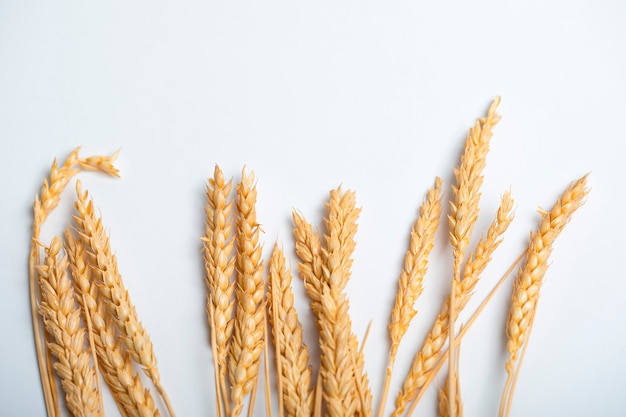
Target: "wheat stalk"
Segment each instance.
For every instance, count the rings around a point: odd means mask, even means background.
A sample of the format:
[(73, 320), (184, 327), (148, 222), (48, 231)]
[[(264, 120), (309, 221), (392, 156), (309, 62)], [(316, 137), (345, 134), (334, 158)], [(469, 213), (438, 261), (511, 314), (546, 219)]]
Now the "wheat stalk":
[(428, 191), (427, 196), (420, 208), (418, 218), (414, 223), (411, 231), (409, 248), (405, 255), (404, 264), (398, 283), (398, 288), (389, 326), (391, 343), (382, 397), (379, 409), (378, 417), (382, 417), (387, 397), (393, 369), (397, 352), (400, 342), (407, 331), (411, 321), (417, 313), (414, 307), (416, 301), (423, 291), (423, 280), (428, 268), (428, 257), (434, 244), (435, 233), (439, 223), (441, 204), (441, 180), (437, 176), (434, 186)]
[(77, 197), (75, 204), (77, 214), (74, 218), (79, 228), (83, 243), (88, 250), (94, 279), (98, 288), (99, 293), (121, 336), (120, 338), (132, 360), (141, 365), (145, 373), (151, 380), (164, 401), (171, 416), (175, 416), (171, 403), (161, 383), (153, 346), (148, 333), (138, 318), (136, 310), (124, 285), (118, 269), (116, 256), (112, 254), (108, 237), (104, 231), (101, 219), (94, 214), (93, 201), (88, 200), (88, 192), (82, 192), (81, 182), (77, 181), (76, 189)]
[(103, 416), (101, 397), (96, 385), (96, 375), (91, 363), (91, 351), (84, 348), (86, 332), (80, 321), (80, 309), (75, 304), (75, 294), (70, 281), (67, 276), (68, 261), (66, 256), (61, 257), (60, 252), (62, 245), (60, 238), (55, 236), (46, 250), (45, 265), (38, 267), (42, 292), (42, 300), (40, 306), (40, 310), (46, 330), (54, 340), (48, 343), (48, 347), (56, 360), (54, 368), (60, 378), (68, 408), (73, 416)]
[(237, 187), (237, 255), (236, 259), (237, 269), (237, 282), (236, 293), (237, 301), (233, 337), (230, 345), (229, 374), (231, 385), (231, 396), (233, 404), (231, 415), (237, 417), (243, 409), (243, 397), (250, 393), (257, 380), (261, 353), (263, 349), (263, 340), (265, 320), (263, 308), (264, 289), (263, 274), (263, 263), (261, 257), (262, 250), (259, 241), (260, 228), (256, 218), (256, 202), (257, 194), (254, 173), (247, 174), (244, 168), (242, 178)]
[(303, 340), (303, 330), (294, 306), (294, 297), (291, 287), (292, 277), (285, 263), (285, 256), (276, 243), (270, 259), (268, 297), (268, 314), (272, 327), (276, 348), (279, 389), (279, 403), (286, 416), (297, 417), (312, 416), (314, 396), (311, 386), (312, 368), (309, 363), (309, 357), (308, 350)]
[(47, 340), (47, 333), (42, 334), (37, 308), (38, 298), (41, 294), (41, 289), (37, 287), (38, 281), (36, 268), (40, 263), (40, 248), (39, 239), (41, 228), (48, 216), (58, 205), (62, 193), (71, 178), (79, 172), (77, 166), (83, 169), (97, 170), (115, 177), (119, 176), (113, 164), (117, 154), (106, 157), (92, 157), (84, 159), (79, 158), (79, 148), (75, 148), (68, 156), (60, 168), (55, 159), (50, 170), (49, 179), (44, 179), (40, 192), (35, 198), (34, 207), (33, 229), (29, 262), (29, 286), (31, 313), (37, 357), (46, 407), (48, 416), (54, 417), (59, 415), (58, 399), (51, 369), (51, 362), (49, 356), (44, 349), (45, 343), (42, 343), (42, 337)]
[(527, 250), (525, 263), (520, 268), (514, 285), (511, 305), (507, 325), (508, 348), (509, 358), (505, 366), (508, 376), (501, 404), (500, 415), (504, 414), (504, 406), (506, 403), (506, 416), (510, 409), (513, 391), (509, 393), (509, 399), (505, 403), (505, 396), (513, 377), (515, 363), (520, 349), (527, 339), (536, 311), (536, 307), (544, 277), (548, 267), (548, 261), (554, 242), (570, 219), (572, 215), (583, 203), (588, 192), (587, 183), (587, 174), (581, 178), (571, 183), (556, 202), (549, 212), (542, 212), (542, 217), (539, 227), (535, 233), (531, 235), (530, 243)]
[[(470, 299), (481, 275), (496, 249), (502, 241), (501, 237), (513, 220), (512, 208), (514, 203), (508, 191), (503, 196), (495, 218), (488, 230), (487, 235), (479, 241), (474, 251), (469, 257), (464, 269), (462, 280), (453, 280), (455, 287), (456, 315), (462, 310)], [(401, 415), (406, 411), (406, 407), (415, 399), (420, 389), (424, 388), (425, 383), (429, 379), (429, 375), (435, 365), (449, 334), (449, 327), (450, 296), (437, 317), (430, 332), (427, 336), (421, 349), (415, 356), (395, 403), (396, 407), (392, 415), (396, 417)]]
[[(215, 332), (216, 341), (215, 346), (217, 363), (216, 370), (219, 374), (220, 392), (225, 398), (223, 402), (228, 415), (229, 412), (229, 404), (225, 382), (227, 375), (226, 359), (228, 355), (228, 346), (233, 329), (234, 289), (234, 282), (232, 278), (235, 260), (233, 256), (234, 244), (232, 234), (233, 225), (231, 220), (232, 202), (229, 198), (232, 185), (232, 180), (226, 184), (222, 170), (216, 164), (213, 178), (209, 180), (206, 188), (207, 202), (205, 208), (206, 220), (205, 235), (202, 239), (204, 246), (205, 268), (205, 280), (209, 293), (209, 302), (213, 304), (209, 319), (210, 325)], [(207, 305), (207, 311), (211, 310)]]
[[(454, 370), (454, 378), (456, 386), (455, 395), (454, 401), (452, 402), (455, 409), (453, 412), (456, 416), (463, 417), (463, 408), (461, 395), (460, 388), (459, 372), (458, 363), (459, 363), (458, 359), (460, 355), (460, 343), (459, 346), (456, 350), (455, 353), (457, 357), (455, 362), (457, 366)], [(448, 397), (447, 389), (442, 389), (440, 388), (438, 392), (439, 394), (439, 408), (438, 417), (448, 417), (453, 413), (450, 413), (450, 401)], [(444, 386), (447, 387), (448, 383), (447, 380)]]
[(452, 187), (453, 193), (453, 199), (450, 203), (449, 225), (450, 229), (449, 235), (453, 250), (453, 281), (451, 287), (451, 295), (449, 305), (449, 343), (451, 351), (449, 357), (448, 390), (450, 417), (455, 417), (454, 400), (456, 396), (456, 383), (454, 379), (455, 359), (453, 342), (455, 333), (454, 325), (456, 320), (456, 288), (461, 277), (461, 267), (479, 212), (480, 191), (483, 181), (482, 171), (485, 165), (493, 126), (499, 121), (500, 117), (495, 113), (500, 101), (500, 97), (495, 98), (488, 110), (487, 117), (476, 121), (475, 125), (470, 130), (465, 143), (460, 165), (454, 171), (457, 185)]

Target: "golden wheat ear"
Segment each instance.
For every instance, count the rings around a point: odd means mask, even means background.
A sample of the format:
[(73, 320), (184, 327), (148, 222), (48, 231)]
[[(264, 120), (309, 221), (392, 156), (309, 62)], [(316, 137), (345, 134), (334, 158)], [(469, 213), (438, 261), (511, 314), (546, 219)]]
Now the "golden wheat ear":
[(62, 243), (59, 237), (55, 235), (46, 251), (45, 264), (38, 268), (40, 276), (40, 283), (42, 290), (42, 300), (40, 306), (40, 313), (43, 319), (44, 325), (52, 340), (48, 343), (48, 347), (55, 359), (54, 369), (61, 380), (61, 385), (65, 394), (66, 404), (73, 415), (80, 416), (102, 416), (104, 411), (101, 406), (102, 402), (100, 392), (97, 388), (95, 371), (91, 364), (91, 351), (85, 347), (86, 341), (86, 330), (80, 319), (82, 310), (75, 304), (75, 293), (71, 283), (67, 276), (68, 261), (67, 256), (61, 256)]
[(151, 380), (164, 401), (171, 416), (175, 416), (171, 403), (161, 383), (156, 357), (150, 337), (144, 326), (139, 320), (136, 310), (124, 285), (117, 264), (117, 260), (110, 247), (109, 239), (102, 225), (102, 219), (96, 216), (92, 201), (88, 199), (88, 193), (82, 191), (81, 182), (77, 181), (76, 189), (78, 197), (75, 206), (77, 213), (75, 220), (80, 230), (80, 234), (84, 245), (88, 250), (92, 275), (98, 288), (98, 292), (106, 308), (106, 312), (112, 319), (120, 335), (120, 339), (133, 361), (142, 366), (144, 372)]
[(227, 373), (227, 361), (229, 345), (233, 329), (234, 293), (235, 282), (232, 278), (235, 264), (234, 252), (233, 225), (231, 215), (233, 204), (230, 194), (232, 187), (232, 180), (226, 182), (222, 171), (216, 164), (213, 177), (209, 179), (206, 188), (207, 201), (205, 207), (206, 222), (205, 227), (205, 235), (202, 239), (205, 263), (205, 281), (209, 295), (207, 309), (211, 330), (214, 334), (215, 342), (211, 344), (214, 351), (216, 386), (218, 401), (218, 414), (221, 414), (223, 407), (226, 414), (230, 413), (228, 394), (226, 385)]
[(314, 401), (314, 392), (311, 385), (312, 375), (312, 367), (309, 362), (308, 350), (303, 340), (303, 330), (294, 305), (294, 295), (291, 287), (292, 277), (286, 263), (283, 251), (275, 244), (270, 260), (269, 273), (268, 300), (268, 314), (270, 321), (276, 349), (276, 361), (280, 415), (293, 416), (312, 416)]
[(513, 289), (512, 301), (506, 329), (508, 340), (507, 348), (510, 355), (505, 366), (508, 375), (501, 402), (499, 415), (509, 415), (516, 380), (523, 358), (520, 358), (516, 369), (515, 364), (522, 346), (526, 348), (535, 315), (541, 287), (549, 264), (548, 261), (555, 241), (571, 218), (573, 214), (583, 203), (589, 191), (587, 187), (587, 174), (581, 178), (571, 183), (559, 198), (549, 212), (542, 212), (542, 218), (539, 226), (535, 233), (531, 234), (530, 244), (527, 249), (525, 262), (519, 270)]
[(236, 417), (242, 413), (244, 397), (252, 391), (257, 382), (265, 330), (263, 263), (261, 257), (262, 249), (259, 243), (260, 226), (257, 222), (256, 211), (257, 190), (253, 173), (247, 174), (244, 168), (241, 181), (237, 187), (237, 201), (236, 240), (237, 250), (236, 261), (237, 275), (235, 319), (228, 364), (231, 387), (231, 398), (233, 406), (230, 415)]

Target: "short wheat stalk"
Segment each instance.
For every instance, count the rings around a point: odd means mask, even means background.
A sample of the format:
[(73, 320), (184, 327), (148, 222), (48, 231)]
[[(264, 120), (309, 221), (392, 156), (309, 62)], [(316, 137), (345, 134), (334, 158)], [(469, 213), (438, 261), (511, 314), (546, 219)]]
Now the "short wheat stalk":
[(587, 183), (587, 174), (581, 178), (571, 183), (556, 202), (549, 212), (543, 212), (539, 227), (535, 233), (531, 234), (531, 239), (526, 255), (526, 261), (519, 270), (514, 286), (511, 307), (508, 318), (507, 329), (509, 358), (505, 366), (508, 376), (503, 395), (500, 410), (500, 415), (508, 415), (511, 406), (513, 391), (507, 392), (513, 377), (515, 364), (520, 349), (527, 340), (536, 309), (540, 291), (548, 265), (548, 261), (554, 242), (570, 219), (572, 215), (583, 203), (588, 192)]
[(75, 305), (75, 294), (70, 281), (67, 276), (68, 261), (66, 256), (60, 257), (62, 243), (59, 237), (55, 235), (46, 251), (45, 265), (39, 267), (40, 283), (42, 290), (42, 301), (40, 305), (40, 312), (42, 316), (45, 328), (53, 340), (47, 344), (56, 361), (53, 367), (60, 378), (68, 408), (73, 416), (99, 416), (103, 415), (101, 395), (96, 386), (96, 375), (91, 363), (91, 353), (89, 349), (85, 349), (86, 337), (86, 332), (80, 321), (81, 310)]
[(419, 215), (412, 228), (410, 238), (410, 246), (405, 256), (404, 265), (398, 283), (398, 288), (389, 326), (391, 344), (383, 391), (379, 409), (378, 417), (382, 417), (387, 397), (396, 356), (400, 342), (408, 330), (411, 321), (417, 312), (413, 306), (423, 290), (423, 280), (428, 268), (428, 258), (431, 250), (434, 245), (435, 233), (439, 223), (441, 204), (441, 180), (437, 176), (434, 186), (429, 190), (425, 200), (420, 208)]
[(151, 380), (164, 401), (171, 416), (175, 416), (171, 403), (161, 383), (153, 346), (148, 333), (138, 318), (136, 310), (124, 285), (118, 269), (116, 256), (112, 254), (108, 237), (104, 231), (101, 219), (95, 215), (92, 201), (88, 200), (88, 193), (83, 191), (79, 180), (76, 187), (77, 198), (75, 205), (77, 213), (75, 220), (79, 228), (83, 243), (89, 250), (89, 257), (93, 274), (99, 293), (121, 336), (121, 340), (133, 360), (142, 366), (145, 373)]
[(285, 258), (281, 249), (275, 244), (270, 260), (268, 296), (268, 314), (271, 324), (276, 347), (277, 375), (279, 390), (279, 404), (285, 415), (289, 417), (312, 416), (314, 396), (311, 386), (312, 368), (309, 362), (308, 350), (303, 340), (303, 330), (294, 306), (294, 297), (291, 287), (292, 277), (285, 263)]
[(244, 168), (241, 181), (237, 187), (237, 215), (236, 232), (237, 254), (236, 260), (237, 270), (237, 280), (236, 295), (237, 299), (233, 337), (230, 345), (229, 370), (229, 376), (231, 384), (231, 397), (233, 405), (231, 416), (236, 417), (243, 411), (243, 398), (251, 392), (256, 383), (260, 362), (260, 356), (263, 349), (265, 318), (263, 309), (264, 305), (263, 263), (261, 257), (262, 249), (259, 243), (260, 228), (256, 216), (256, 202), (257, 194), (255, 181), (253, 173), (247, 174)]

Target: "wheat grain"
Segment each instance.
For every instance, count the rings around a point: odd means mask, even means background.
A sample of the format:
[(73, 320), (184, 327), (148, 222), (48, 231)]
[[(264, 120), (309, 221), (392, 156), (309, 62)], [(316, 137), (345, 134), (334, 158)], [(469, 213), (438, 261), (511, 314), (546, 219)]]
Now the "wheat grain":
[(76, 183), (77, 200), (75, 206), (78, 215), (74, 217), (79, 228), (83, 244), (88, 248), (93, 275), (100, 295), (122, 337), (120, 338), (133, 361), (141, 365), (146, 375), (151, 379), (166, 405), (171, 416), (175, 415), (168, 397), (162, 385), (153, 346), (148, 333), (138, 318), (136, 310), (124, 285), (118, 269), (116, 256), (112, 254), (108, 237), (104, 231), (101, 219), (94, 214), (93, 201), (88, 200), (88, 192), (82, 192), (80, 181)]
[[(548, 265), (548, 261), (554, 242), (570, 219), (572, 215), (583, 203), (588, 192), (587, 183), (587, 174), (581, 178), (571, 183), (556, 202), (549, 212), (542, 212), (542, 219), (536, 232), (531, 235), (530, 243), (527, 250), (525, 263), (520, 267), (514, 286), (511, 305), (507, 325), (508, 349), (509, 357), (505, 367), (508, 377), (499, 415), (503, 415), (504, 397), (513, 375), (515, 362), (520, 349), (526, 340), (535, 314), (539, 294)], [(511, 405), (512, 391), (507, 402), (507, 415)]]
[[(205, 208), (206, 220), (205, 235), (202, 239), (204, 246), (205, 268), (205, 280), (209, 293), (209, 301), (213, 304), (210, 325), (215, 330), (217, 362), (217, 372), (219, 372), (221, 384), (221, 394), (227, 397), (227, 390), (224, 382), (227, 377), (226, 359), (228, 355), (228, 344), (233, 331), (234, 287), (234, 282), (232, 278), (234, 267), (232, 227), (231, 213), (232, 209), (232, 202), (229, 198), (232, 185), (232, 179), (226, 184), (222, 170), (216, 164), (213, 178), (209, 180), (206, 188), (207, 202)], [(223, 401), (228, 409), (228, 399)]]
[(252, 389), (257, 380), (263, 341), (265, 318), (263, 308), (264, 289), (263, 274), (263, 263), (261, 257), (262, 250), (259, 241), (260, 228), (256, 218), (256, 202), (257, 194), (254, 173), (247, 174), (244, 168), (242, 178), (237, 187), (237, 255), (236, 259), (237, 269), (237, 284), (236, 292), (237, 302), (233, 335), (230, 347), (229, 374), (233, 407), (231, 411), (231, 416), (238, 416), (243, 408), (243, 399)]
[(280, 401), (284, 404), (285, 415), (298, 417), (311, 416), (313, 409), (314, 394), (311, 387), (312, 369), (309, 363), (309, 357), (308, 350), (303, 340), (302, 326), (294, 306), (294, 297), (291, 287), (292, 276), (285, 264), (285, 258), (283, 253), (276, 243), (270, 259), (268, 297), (268, 308), (270, 321), (276, 345), (276, 352), (279, 372), (277, 377), (282, 387), (279, 392)]
[[(457, 357), (455, 362), (457, 366), (454, 370), (454, 378), (456, 387), (455, 394), (455, 398), (453, 402), (455, 410), (453, 412), (456, 416), (463, 417), (463, 409), (460, 386), (458, 363), (460, 347), (456, 349), (455, 353)], [(439, 388), (439, 410), (438, 417), (448, 417), (453, 413), (450, 413), (450, 403), (448, 395), (446, 389)], [(448, 387), (447, 386), (448, 384), (447, 380), (444, 386)]]
[(61, 384), (65, 394), (66, 403), (73, 416), (101, 416), (103, 411), (100, 407), (101, 399), (96, 386), (96, 376), (90, 360), (91, 356), (90, 350), (84, 348), (86, 332), (80, 321), (80, 309), (75, 304), (75, 294), (66, 272), (68, 265), (67, 256), (60, 257), (60, 252), (62, 245), (60, 238), (55, 235), (46, 251), (45, 265), (38, 268), (42, 293), (42, 301), (40, 305), (40, 310), (46, 330), (54, 340), (47, 344), (56, 361), (53, 367), (61, 380)]

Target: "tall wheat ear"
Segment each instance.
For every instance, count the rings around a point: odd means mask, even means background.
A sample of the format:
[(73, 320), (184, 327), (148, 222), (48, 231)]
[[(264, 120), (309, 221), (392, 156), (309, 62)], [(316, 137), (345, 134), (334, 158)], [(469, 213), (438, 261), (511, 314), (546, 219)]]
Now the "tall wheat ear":
[(456, 355), (454, 353), (455, 326), (457, 310), (455, 293), (461, 279), (461, 270), (467, 248), (469, 244), (474, 226), (478, 217), (483, 177), (482, 172), (485, 166), (493, 127), (500, 120), (500, 116), (495, 113), (501, 98), (496, 97), (488, 109), (487, 116), (476, 121), (474, 127), (470, 129), (468, 136), (465, 143), (459, 167), (454, 170), (457, 185), (452, 187), (453, 199), (450, 203), (449, 228), (449, 236), (453, 251), (453, 277), (449, 302), (449, 343), (450, 349), (448, 373), (448, 393), (450, 417), (455, 417), (455, 407), (454, 402), (456, 397), (455, 366)]
[(277, 374), (280, 415), (291, 417), (311, 416), (313, 411), (314, 392), (311, 385), (312, 375), (312, 367), (309, 362), (308, 350), (303, 340), (303, 330), (294, 305), (294, 295), (291, 287), (292, 277), (286, 263), (283, 251), (275, 244), (270, 260), (268, 295), (268, 314), (272, 328), (276, 349)]
[(90, 265), (100, 295), (121, 337), (120, 338), (132, 360), (141, 365), (145, 373), (151, 380), (164, 401), (170, 415), (175, 416), (171, 403), (162, 385), (153, 346), (148, 333), (138, 318), (136, 310), (124, 285), (118, 269), (116, 256), (112, 254), (108, 237), (104, 231), (101, 219), (94, 214), (93, 201), (88, 200), (88, 193), (82, 191), (81, 182), (77, 181), (76, 189), (77, 197), (75, 204), (77, 214), (74, 218), (80, 230), (80, 234), (84, 245), (88, 250)]
[(556, 202), (549, 212), (541, 212), (542, 218), (539, 226), (536, 232), (531, 234), (530, 242), (526, 254), (526, 260), (519, 270), (513, 289), (513, 295), (506, 329), (508, 340), (507, 348), (510, 355), (505, 366), (508, 376), (502, 398), (499, 416), (508, 415), (510, 411), (515, 385), (522, 359), (520, 358), (516, 370), (515, 366), (521, 347), (526, 347), (536, 311), (540, 291), (548, 265), (548, 260), (553, 248), (553, 243), (570, 220), (572, 215), (583, 203), (589, 191), (587, 187), (587, 174), (579, 179), (571, 183)]
[(66, 187), (70, 179), (82, 169), (96, 170), (111, 176), (118, 177), (118, 171), (113, 165), (118, 152), (110, 156), (97, 156), (83, 159), (78, 157), (80, 148), (76, 148), (68, 156), (60, 168), (55, 159), (50, 170), (49, 179), (44, 179), (40, 192), (35, 198), (31, 245), (29, 261), (29, 285), (31, 312), (36, 351), (47, 413), (49, 417), (55, 417), (60, 415), (57, 395), (51, 367), (50, 352), (45, 349), (45, 340), (47, 340), (47, 333), (42, 333), (38, 313), (38, 300), (41, 296), (41, 290), (38, 286), (37, 267), (40, 263), (41, 255), (41, 246), (39, 242), (42, 227), (49, 215), (59, 204), (62, 192)]
[(96, 385), (96, 374), (91, 363), (91, 351), (85, 348), (86, 340), (86, 330), (80, 320), (81, 310), (75, 305), (75, 294), (70, 281), (67, 276), (68, 261), (66, 256), (60, 256), (62, 245), (61, 239), (55, 235), (46, 251), (45, 264), (39, 267), (40, 283), (42, 290), (42, 301), (40, 305), (40, 310), (46, 330), (52, 338), (48, 346), (56, 360), (54, 368), (60, 379), (68, 408), (73, 416), (102, 416), (104, 412), (101, 406), (101, 394)]
[(235, 319), (228, 364), (231, 387), (231, 398), (233, 405), (230, 416), (235, 417), (242, 413), (244, 397), (252, 391), (257, 381), (261, 355), (264, 345), (265, 322), (264, 301), (264, 291), (262, 249), (259, 243), (260, 226), (257, 222), (256, 209), (257, 190), (253, 173), (247, 174), (244, 168), (241, 181), (237, 186), (237, 199), (236, 242), (237, 246), (236, 265), (237, 270), (236, 303)]
[(218, 409), (221, 414), (222, 406), (229, 415), (229, 406), (228, 393), (225, 382), (227, 378), (227, 361), (229, 345), (233, 329), (234, 293), (234, 282), (232, 278), (235, 266), (233, 232), (233, 223), (231, 217), (233, 202), (229, 197), (232, 186), (232, 180), (226, 182), (222, 171), (216, 164), (213, 177), (209, 179), (206, 189), (207, 202), (205, 208), (206, 219), (205, 236), (202, 238), (205, 262), (205, 282), (209, 293), (207, 309), (210, 326), (215, 338), (214, 353), (216, 376), (216, 386), (218, 397)]
[(411, 321), (417, 313), (414, 306), (416, 301), (423, 291), (423, 280), (428, 268), (428, 257), (434, 245), (435, 233), (439, 224), (441, 205), (441, 179), (437, 176), (434, 186), (429, 190), (425, 199), (419, 210), (419, 215), (412, 228), (410, 235), (410, 244), (405, 256), (404, 263), (398, 282), (398, 288), (389, 326), (389, 331), (391, 343), (385, 380), (379, 410), (378, 417), (383, 416), (385, 406), (394, 365), (399, 345), (402, 339), (408, 330)]
[[(124, 417), (153, 417), (161, 415), (155, 405), (150, 390), (144, 387), (139, 375), (135, 374), (130, 357), (123, 349), (111, 317), (106, 313), (105, 306), (96, 286), (91, 280), (91, 268), (88, 262), (88, 255), (81, 239), (76, 239), (70, 230), (66, 229), (64, 236), (66, 251), (69, 257), (74, 286), (78, 295), (77, 299), (84, 313), (86, 322), (90, 330), (97, 359), (96, 363), (120, 411)], [(79, 233), (84, 233), (83, 229), (79, 228)]]
[(323, 394), (329, 416), (371, 415), (371, 395), (367, 375), (364, 370), (363, 352), (359, 349), (356, 337), (352, 332), (348, 300), (344, 290), (351, 276), (352, 256), (355, 246), (354, 236), (357, 230), (357, 220), (361, 211), (355, 207), (355, 194), (350, 191), (343, 192), (340, 187), (330, 192), (330, 199), (326, 204), (328, 215), (324, 220), (328, 234), (325, 236), (326, 246), (321, 249), (322, 269), (320, 315), (317, 323), (320, 334), (321, 364), (320, 373), (323, 380)]

